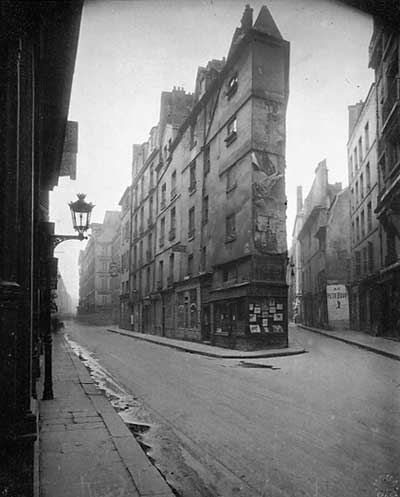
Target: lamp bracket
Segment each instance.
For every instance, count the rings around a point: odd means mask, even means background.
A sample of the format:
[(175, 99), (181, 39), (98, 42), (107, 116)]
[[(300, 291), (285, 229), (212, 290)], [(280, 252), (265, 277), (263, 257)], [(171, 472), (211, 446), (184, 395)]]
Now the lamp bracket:
[(86, 239), (88, 239), (89, 238), (82, 235), (84, 234), (74, 235), (63, 235), (51, 234), (50, 237), (51, 244), (53, 248), (53, 249), (61, 243), (68, 240), (77, 240), (82, 241)]

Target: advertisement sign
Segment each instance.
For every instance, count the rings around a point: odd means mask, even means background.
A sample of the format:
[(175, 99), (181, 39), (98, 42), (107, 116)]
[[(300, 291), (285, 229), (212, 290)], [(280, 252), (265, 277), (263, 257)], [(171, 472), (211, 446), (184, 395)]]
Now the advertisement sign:
[(339, 284), (337, 285), (327, 285), (326, 289), (327, 293), (327, 303), (329, 324), (333, 326), (338, 322), (344, 325), (348, 324), (349, 320), (349, 308), (348, 295), (346, 287), (344, 284)]

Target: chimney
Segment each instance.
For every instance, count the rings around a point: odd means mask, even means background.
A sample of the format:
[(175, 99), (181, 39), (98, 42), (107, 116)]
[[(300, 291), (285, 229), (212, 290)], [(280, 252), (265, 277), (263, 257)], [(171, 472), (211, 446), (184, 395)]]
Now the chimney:
[(248, 30), (252, 28), (253, 22), (253, 9), (249, 6), (251, 5), (247, 4), (244, 11), (241, 21), (241, 29), (243, 32), (247, 32)]
[(303, 197), (302, 186), (297, 186), (297, 213), (299, 213), (302, 211), (303, 207)]

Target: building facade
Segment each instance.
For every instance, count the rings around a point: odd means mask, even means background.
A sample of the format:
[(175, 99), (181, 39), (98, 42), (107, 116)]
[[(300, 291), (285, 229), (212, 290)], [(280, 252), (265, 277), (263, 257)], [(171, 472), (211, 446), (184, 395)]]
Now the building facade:
[(302, 322), (307, 325), (325, 328), (340, 329), (349, 327), (349, 312), (347, 288), (348, 275), (350, 259), (349, 194), (349, 189), (342, 190), (340, 183), (329, 184), (327, 167), (325, 159), (317, 165), (313, 184), (304, 202), (303, 223), (297, 238), (300, 244), (302, 273), (301, 278), (302, 310)]
[(381, 256), (379, 278), (379, 304), (380, 308), (376, 333), (388, 337), (400, 339), (400, 179), (400, 37), (398, 29), (393, 30), (374, 19), (374, 30), (369, 49), (369, 66), (374, 69), (375, 73), (377, 116), (377, 150), (379, 174), (378, 179), (378, 197), (375, 212), (381, 227), (380, 248)]
[(113, 261), (112, 253), (113, 247), (113, 241), (120, 228), (120, 211), (106, 211), (104, 218), (103, 223), (92, 223), (91, 228), (92, 232), (85, 249), (81, 251), (79, 259), (79, 300), (78, 317), (81, 319), (87, 319), (93, 322), (109, 323), (113, 323), (112, 288), (112, 281), (113, 277), (110, 274), (110, 265)]
[(130, 253), (132, 233), (132, 215), (131, 192), (131, 187), (127, 187), (119, 202), (121, 209), (121, 221), (120, 238), (119, 259), (113, 257), (113, 261), (116, 265), (113, 278), (116, 278), (119, 284), (119, 324), (120, 328), (131, 329), (131, 306), (130, 299), (129, 276), (129, 267), (131, 266)]
[(376, 136), (377, 125), (376, 87), (374, 83), (370, 89), (366, 100), (349, 107), (349, 138), (347, 147), (348, 159), (348, 174), (350, 194), (351, 252), (352, 260), (349, 286), (350, 310), (350, 324), (352, 329), (363, 330), (372, 334), (376, 334), (378, 325), (379, 309), (378, 305), (380, 289), (377, 280), (380, 267), (380, 226), (375, 213), (378, 196), (378, 177), (377, 144)]
[(51, 239), (54, 224), (49, 222), (49, 193), (58, 182), (64, 145), (72, 80), (78, 40), (82, 5), (81, 1), (61, 2), (15, 2), (6, 0), (0, 3), (0, 57), (2, 69), (0, 73), (0, 205), (0, 345), (0, 387), (1, 395), (0, 424), (0, 488), (2, 494), (30, 497), (34, 494), (34, 446), (38, 431), (38, 408), (36, 383), (42, 371), (40, 357), (44, 346), (46, 351), (45, 362), (47, 367), (51, 354), (46, 353), (51, 350), (50, 315), (51, 295), (56, 286), (57, 274)]
[(298, 236), (303, 225), (303, 219), (304, 215), (303, 208), (303, 199), (302, 186), (297, 186), (297, 194), (296, 215), (292, 235), (292, 242), (289, 257), (289, 264), (287, 277), (289, 285), (289, 319), (291, 319), (295, 322), (302, 322), (302, 266), (301, 245), (298, 239)]
[(240, 26), (235, 32), (227, 60), (213, 60), (198, 70), (194, 95), (189, 95), (179, 88), (162, 94), (159, 124), (151, 130), (149, 142), (133, 148), (131, 269), (130, 274), (130, 293), (133, 326), (135, 330), (184, 339), (209, 341), (217, 345), (249, 349), (264, 346), (287, 346), (287, 293), (286, 274), (287, 256), (285, 219), (286, 213), (285, 178), (285, 117), (288, 94), (289, 45), (281, 36), (267, 8), (263, 7), (254, 25), (250, 8), (246, 7)]

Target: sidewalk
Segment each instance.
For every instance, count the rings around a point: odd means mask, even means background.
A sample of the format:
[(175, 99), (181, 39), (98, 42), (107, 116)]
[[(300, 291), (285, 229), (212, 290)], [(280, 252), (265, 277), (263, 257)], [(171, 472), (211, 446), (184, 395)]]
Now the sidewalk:
[(363, 332), (352, 330), (331, 331), (307, 326), (301, 324), (297, 324), (298, 327), (347, 343), (396, 360), (400, 360), (400, 342), (380, 337), (375, 337)]
[(307, 352), (304, 348), (295, 344), (289, 344), (288, 348), (271, 349), (250, 351), (245, 351), (222, 348), (202, 343), (168, 338), (155, 335), (140, 333), (122, 329), (115, 327), (108, 327), (107, 331), (142, 340), (183, 351), (211, 357), (227, 359), (237, 359), (264, 358), (286, 356), (299, 354)]
[(61, 333), (54, 336), (53, 347), (53, 378), (54, 400), (40, 402), (40, 420), (39, 463), (40, 497), (163, 497), (174, 497), (172, 492), (157, 470), (152, 465), (127, 427), (104, 395), (97, 389), (86, 368), (74, 353)]

